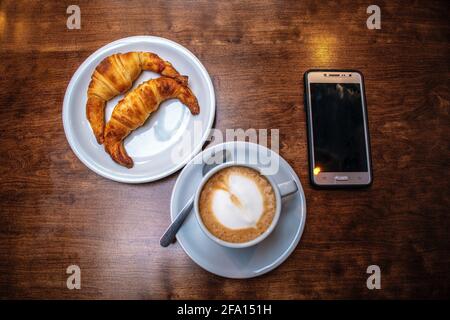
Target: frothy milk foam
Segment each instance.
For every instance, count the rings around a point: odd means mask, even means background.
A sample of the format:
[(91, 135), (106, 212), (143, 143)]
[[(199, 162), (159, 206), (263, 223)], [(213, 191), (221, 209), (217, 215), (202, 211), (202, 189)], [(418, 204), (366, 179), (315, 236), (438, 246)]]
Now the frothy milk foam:
[(205, 184), (201, 192), (199, 200), (199, 212), (202, 220), (207, 229), (214, 235), (223, 240), (230, 242), (247, 242), (261, 235), (270, 225), (274, 217), (276, 204), (275, 193), (269, 181), (257, 171), (253, 169), (241, 166), (232, 166), (221, 170), (212, 176)]
[(232, 172), (228, 178), (228, 190), (218, 189), (213, 193), (212, 206), (212, 210), (219, 222), (231, 229), (235, 229), (255, 227), (263, 212), (263, 208), (264, 200), (256, 182), (248, 178)]

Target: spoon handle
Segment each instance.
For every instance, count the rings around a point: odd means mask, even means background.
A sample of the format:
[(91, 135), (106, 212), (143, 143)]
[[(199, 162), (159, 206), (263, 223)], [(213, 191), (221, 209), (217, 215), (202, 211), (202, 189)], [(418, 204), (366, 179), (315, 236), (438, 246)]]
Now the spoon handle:
[(163, 235), (160, 240), (160, 244), (162, 247), (166, 247), (169, 245), (173, 242), (178, 231), (181, 226), (186, 218), (189, 214), (193, 206), (194, 198), (194, 194), (176, 217), (174, 220), (168, 228)]

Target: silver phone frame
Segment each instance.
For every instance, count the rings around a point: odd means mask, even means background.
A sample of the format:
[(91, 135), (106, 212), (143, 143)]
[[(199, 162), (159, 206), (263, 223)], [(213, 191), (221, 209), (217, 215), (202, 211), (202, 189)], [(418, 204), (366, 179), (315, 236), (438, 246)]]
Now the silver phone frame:
[[(351, 71), (332, 71), (324, 70), (322, 71), (312, 71), (307, 73), (308, 106), (307, 104), (309, 119), (309, 128), (310, 146), (312, 150), (310, 151), (311, 165), (311, 178), (316, 185), (320, 186), (361, 185), (361, 186), (368, 185), (372, 182), (371, 161), (369, 146), (368, 127), (366, 109), (365, 90), (362, 77), (359, 72)], [(313, 83), (360, 83), (363, 114), (364, 132), (366, 145), (367, 171), (361, 172), (319, 172), (318, 174), (314, 174), (315, 163), (314, 154), (314, 143), (312, 115), (311, 95), (310, 84)], [(347, 176), (347, 180), (337, 180), (339, 179), (343, 179)]]

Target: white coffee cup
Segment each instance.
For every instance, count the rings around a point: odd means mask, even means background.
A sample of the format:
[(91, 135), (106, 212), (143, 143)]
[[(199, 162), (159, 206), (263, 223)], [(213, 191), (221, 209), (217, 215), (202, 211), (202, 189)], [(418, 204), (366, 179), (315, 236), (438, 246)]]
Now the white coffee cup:
[[(256, 166), (243, 163), (230, 162), (219, 165), (210, 171), (203, 178), (197, 189), (194, 201), (194, 209), (197, 220), (201, 229), (210, 239), (223, 246), (231, 248), (246, 248), (257, 244), (266, 238), (274, 229), (279, 219), (281, 212), (281, 198), (289, 195), (295, 193), (298, 189), (295, 181), (293, 180), (278, 184), (275, 183), (272, 177), (262, 174), (261, 170)], [(218, 238), (209, 231), (204, 224), (200, 215), (199, 204), (199, 200), (201, 192), (206, 182), (216, 173), (224, 169), (232, 166), (247, 167), (258, 172), (268, 180), (271, 185), (275, 195), (276, 201), (276, 207), (274, 216), (271, 225), (259, 236), (247, 242), (237, 243), (228, 242)]]

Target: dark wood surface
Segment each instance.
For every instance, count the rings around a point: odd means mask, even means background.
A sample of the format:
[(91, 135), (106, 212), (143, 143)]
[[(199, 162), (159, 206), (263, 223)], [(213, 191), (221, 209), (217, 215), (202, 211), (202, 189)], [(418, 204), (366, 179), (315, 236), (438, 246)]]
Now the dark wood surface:
[[(366, 23), (368, 2), (360, 1), (183, 1), (76, 1), (81, 9), (81, 30), (68, 30), (66, 9), (73, 1), (2, 1), (0, 8), (0, 298), (133, 298), (142, 299), (165, 298), (244, 298), (305, 299), (326, 298), (437, 298), (450, 296), (449, 239), (449, 40), (448, 5), (446, 1), (378, 1), (382, 16), (382, 30), (367, 30)], [(307, 223), (301, 242), (287, 261), (275, 270), (261, 277), (248, 280), (229, 280), (210, 274), (191, 261), (178, 244), (164, 250), (157, 242), (169, 222), (169, 199), (178, 173), (160, 181), (141, 185), (126, 185), (107, 180), (93, 173), (78, 160), (68, 145), (63, 130), (61, 116), (63, 98), (68, 82), (79, 65), (96, 49), (114, 40), (132, 35), (156, 35), (171, 39), (187, 47), (203, 62), (213, 79), (217, 101), (216, 128), (279, 128), (281, 135), (281, 154), (292, 166), (302, 181), (307, 201)], [(308, 182), (307, 150), (302, 75), (308, 68), (352, 68), (361, 70), (365, 76), (373, 157), (374, 183), (370, 189), (357, 191), (320, 191), (312, 189)], [(66, 267), (72, 264), (80, 265), (82, 272), (82, 289), (70, 291), (66, 287)], [(382, 274), (382, 290), (368, 290), (366, 268), (372, 264), (380, 265)]]

